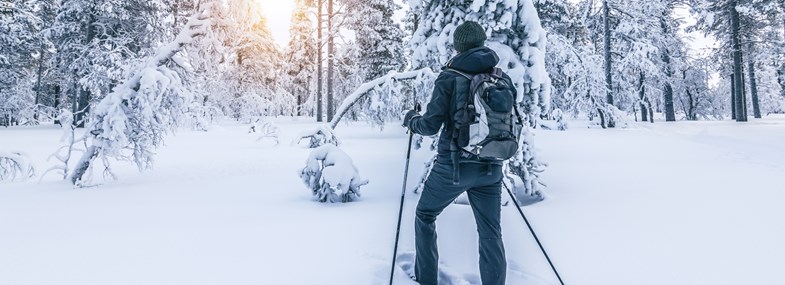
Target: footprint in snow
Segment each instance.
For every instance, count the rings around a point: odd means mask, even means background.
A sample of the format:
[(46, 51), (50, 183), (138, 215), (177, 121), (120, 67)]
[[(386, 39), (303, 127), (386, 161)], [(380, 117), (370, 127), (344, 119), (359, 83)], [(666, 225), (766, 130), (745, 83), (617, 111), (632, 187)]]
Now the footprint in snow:
[[(443, 264), (439, 264), (439, 285), (481, 285), (480, 277), (475, 274), (467, 274), (461, 275), (455, 272)], [(398, 255), (396, 259), (397, 266), (411, 279), (415, 277), (414, 270), (414, 264), (415, 254), (412, 252), (405, 252)], [(396, 282), (396, 284), (417, 284), (413, 282), (402, 282), (400, 283)]]

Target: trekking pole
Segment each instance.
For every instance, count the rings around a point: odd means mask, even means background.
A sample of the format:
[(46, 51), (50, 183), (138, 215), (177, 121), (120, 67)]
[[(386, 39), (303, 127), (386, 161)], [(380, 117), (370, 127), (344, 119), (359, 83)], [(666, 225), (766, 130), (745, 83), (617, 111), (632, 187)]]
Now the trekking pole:
[(543, 253), (549, 264), (559, 281), (561, 285), (565, 285), (546, 251), (540, 241), (533, 229), (531, 225), (521, 209), (520, 205), (510, 189), (506, 184), (502, 182), (508, 193), (513, 201), (521, 216), (525, 222), (532, 235)]
[[(390, 275), (390, 285), (392, 285), (394, 277), (395, 265), (397, 257), (397, 252), (399, 240), (401, 223), (407, 182), (408, 177), (409, 163), (410, 161), (412, 144), (414, 133), (413, 131), (409, 130), (408, 148), (407, 151), (403, 184), (401, 193), (401, 197), (398, 216), (396, 233), (394, 249)], [(415, 106), (415, 111), (419, 112), (421, 108), (419, 102)]]

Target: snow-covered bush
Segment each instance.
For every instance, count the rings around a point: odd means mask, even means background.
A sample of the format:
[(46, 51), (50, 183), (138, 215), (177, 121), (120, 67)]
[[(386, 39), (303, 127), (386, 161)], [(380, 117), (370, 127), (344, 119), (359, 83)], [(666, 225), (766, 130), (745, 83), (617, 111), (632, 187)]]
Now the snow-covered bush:
[(29, 158), (26, 154), (18, 152), (0, 152), (0, 181), (7, 180), (14, 180), (19, 177), (22, 180), (35, 176), (35, 172), (34, 168), (29, 161)]
[(352, 159), (343, 151), (334, 145), (327, 144), (313, 150), (306, 162), (306, 167), (302, 169), (300, 176), (304, 182), (311, 191), (317, 201), (334, 203), (339, 201), (344, 203), (355, 201), (360, 195), (360, 187), (368, 184), (368, 180), (362, 178), (353, 163)]
[(256, 120), (251, 126), (248, 133), (259, 133), (260, 135), (257, 140), (257, 142), (267, 139), (270, 139), (274, 141), (275, 145), (279, 145), (279, 137), (278, 133), (279, 129), (276, 125), (271, 122), (267, 121)]

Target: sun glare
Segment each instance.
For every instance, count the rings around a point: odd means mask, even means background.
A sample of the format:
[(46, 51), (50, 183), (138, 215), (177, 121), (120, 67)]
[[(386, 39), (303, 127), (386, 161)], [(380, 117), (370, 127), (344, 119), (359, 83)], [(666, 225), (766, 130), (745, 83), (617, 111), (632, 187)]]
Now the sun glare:
[(276, 41), (281, 47), (285, 47), (288, 42), (290, 21), (291, 15), (295, 5), (295, 0), (255, 0), (261, 7), (262, 11), (267, 19), (268, 26)]

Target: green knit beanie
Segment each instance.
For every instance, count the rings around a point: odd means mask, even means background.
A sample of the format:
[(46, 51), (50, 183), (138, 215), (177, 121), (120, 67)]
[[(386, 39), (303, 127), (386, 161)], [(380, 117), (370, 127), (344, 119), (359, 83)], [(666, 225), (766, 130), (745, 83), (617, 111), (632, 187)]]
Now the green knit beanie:
[(481, 25), (475, 22), (471, 21), (467, 21), (457, 27), (454, 32), (454, 48), (459, 52), (463, 52), (470, 49), (482, 46), (487, 38), (484, 30)]

